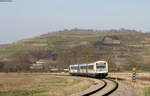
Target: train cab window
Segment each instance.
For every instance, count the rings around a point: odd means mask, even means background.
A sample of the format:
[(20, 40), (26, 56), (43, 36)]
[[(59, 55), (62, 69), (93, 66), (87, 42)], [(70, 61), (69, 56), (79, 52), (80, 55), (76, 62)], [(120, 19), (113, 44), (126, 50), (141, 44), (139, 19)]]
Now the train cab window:
[(96, 63), (96, 68), (106, 68), (106, 63)]

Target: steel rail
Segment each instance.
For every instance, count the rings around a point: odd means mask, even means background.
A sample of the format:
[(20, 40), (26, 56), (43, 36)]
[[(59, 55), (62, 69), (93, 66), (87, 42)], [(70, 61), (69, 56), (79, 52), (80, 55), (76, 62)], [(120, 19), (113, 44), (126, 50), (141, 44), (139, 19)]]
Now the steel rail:
[(104, 85), (103, 86), (99, 88), (94, 90), (94, 91), (86, 93), (83, 95), (81, 96), (88, 96), (93, 94), (101, 90), (107, 86), (107, 82), (103, 80), (100, 80), (104, 82)]
[(108, 80), (109, 80), (115, 83), (115, 87), (113, 89), (106, 93), (101, 96), (107, 96), (114, 92), (115, 91), (116, 91), (119, 85), (115, 80), (107, 79)]
[[(100, 91), (104, 91), (102, 90), (104, 89), (108, 86), (108, 82), (105, 81), (108, 80), (114, 83), (116, 85), (110, 90), (107, 91), (109, 92), (105, 92), (105, 93), (101, 95), (96, 95), (99, 96), (107, 96), (114, 92), (114, 90), (115, 92), (119, 85), (115, 80), (114, 80), (106, 78), (106, 80), (104, 79), (98, 79), (100, 80), (105, 84), (99, 88), (96, 89), (88, 92), (84, 93), (81, 95), (79, 96), (89, 96), (95, 94)], [(70, 76), (68, 75), (64, 75), (54, 74), (52, 75), (61, 76)], [(74, 96), (74, 95), (73, 94), (73, 96)], [(75, 94), (75, 96), (76, 96), (76, 95)]]
[[(104, 89), (108, 87), (108, 82), (107, 82), (104, 80), (107, 84), (107, 86), (106, 86), (100, 90), (94, 93), (94, 92), (91, 94), (89, 95), (101, 96), (107, 96), (114, 92), (114, 90), (115, 92), (119, 85), (115, 80), (109, 79), (105, 79), (108, 80), (114, 83), (114, 87), (110, 89), (109, 90), (108, 89)], [(90, 96), (88, 95), (83, 95), (86, 96)], [(105, 93), (102, 92), (105, 91), (106, 91), (107, 92), (103, 92)], [(107, 91), (105, 90), (108, 90), (109, 91)], [(100, 94), (99, 95), (99, 93), (100, 93)], [(95, 95), (95, 94), (96, 94), (97, 95)]]

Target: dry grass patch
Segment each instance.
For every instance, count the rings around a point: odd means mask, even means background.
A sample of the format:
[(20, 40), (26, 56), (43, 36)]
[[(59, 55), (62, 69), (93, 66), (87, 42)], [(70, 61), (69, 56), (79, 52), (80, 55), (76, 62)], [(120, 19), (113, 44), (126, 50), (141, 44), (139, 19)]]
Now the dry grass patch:
[(66, 76), (59, 76), (47, 74), (28, 74), (14, 73), (4, 74), (6, 73), (1, 73), (0, 76), (0, 96), (35, 96), (64, 96), (72, 94), (72, 93), (80, 91), (86, 89), (92, 84), (93, 84), (93, 81), (88, 80), (80, 77), (79, 78)]

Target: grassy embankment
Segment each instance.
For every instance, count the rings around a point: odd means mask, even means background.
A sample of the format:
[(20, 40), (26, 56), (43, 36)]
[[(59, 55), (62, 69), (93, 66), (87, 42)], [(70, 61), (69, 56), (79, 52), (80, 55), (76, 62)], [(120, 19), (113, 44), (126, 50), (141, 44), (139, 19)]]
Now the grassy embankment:
[(47, 74), (31, 74), (13, 73), (8, 73), (10, 74), (4, 73), (0, 73), (0, 96), (35, 96), (65, 96), (71, 94), (75, 92), (78, 92), (82, 90), (87, 89), (90, 85), (94, 83), (93, 81), (90, 81), (86, 79), (80, 78), (60, 76), (51, 75)]

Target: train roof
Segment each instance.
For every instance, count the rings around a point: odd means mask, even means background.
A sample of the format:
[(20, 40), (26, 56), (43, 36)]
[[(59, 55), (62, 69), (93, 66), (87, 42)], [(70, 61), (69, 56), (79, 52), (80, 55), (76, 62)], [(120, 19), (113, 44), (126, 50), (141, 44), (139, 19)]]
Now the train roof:
[(83, 64), (91, 64), (99, 62), (108, 62), (106, 61), (95, 61), (97, 62), (92, 62), (80, 63)]
[(108, 62), (106, 61), (97, 61), (94, 63), (104, 62)]
[(79, 64), (72, 64), (69, 66), (79, 66)]
[(108, 62), (106, 61), (97, 61), (95, 62), (89, 62), (78, 64), (72, 64), (69, 66), (76, 66), (83, 65), (83, 66), (87, 64), (91, 64), (101, 62)]

